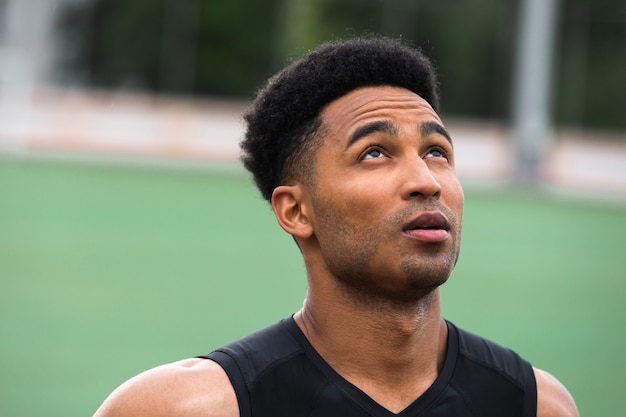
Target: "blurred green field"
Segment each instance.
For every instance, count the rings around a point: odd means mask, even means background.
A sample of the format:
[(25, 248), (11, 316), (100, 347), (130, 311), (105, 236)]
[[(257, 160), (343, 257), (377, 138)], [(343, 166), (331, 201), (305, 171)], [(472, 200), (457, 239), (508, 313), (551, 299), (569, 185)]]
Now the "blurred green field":
[[(294, 312), (301, 305), (305, 290), (304, 271), (297, 248), (276, 224), (269, 208), (261, 199), (247, 177), (241, 173), (191, 172), (85, 166), (0, 160), (0, 405), (0, 417), (90, 416), (112, 389), (131, 376), (156, 365), (204, 353)], [(528, 193), (466, 191), (464, 243), (458, 268), (443, 289), (444, 315), (458, 325), (509, 346), (537, 365), (557, 375), (575, 396), (582, 416), (613, 417), (626, 409), (624, 390), (626, 335), (626, 208), (556, 200)]]

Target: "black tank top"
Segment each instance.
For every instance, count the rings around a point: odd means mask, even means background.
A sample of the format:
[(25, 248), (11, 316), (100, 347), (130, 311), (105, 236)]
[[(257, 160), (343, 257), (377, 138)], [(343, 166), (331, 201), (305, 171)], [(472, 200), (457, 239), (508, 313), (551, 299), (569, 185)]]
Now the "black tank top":
[(456, 327), (448, 322), (448, 343), (445, 362), (442, 371), (430, 388), (399, 414), (394, 414), (377, 403), (362, 391), (335, 372), (313, 348), (292, 318), (288, 318), (202, 357), (215, 361), (225, 370), (235, 390), (241, 417), (432, 417), (536, 417), (537, 397), (536, 384), (532, 367), (512, 351)]

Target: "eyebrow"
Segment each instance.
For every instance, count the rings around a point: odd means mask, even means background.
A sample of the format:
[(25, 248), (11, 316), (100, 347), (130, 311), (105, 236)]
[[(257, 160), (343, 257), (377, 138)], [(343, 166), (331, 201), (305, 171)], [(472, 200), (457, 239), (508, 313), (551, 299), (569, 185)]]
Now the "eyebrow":
[[(375, 121), (359, 127), (350, 137), (345, 148), (348, 148), (361, 139), (374, 133), (383, 133), (391, 135), (397, 135), (398, 131), (397, 127), (389, 121)], [(420, 125), (420, 132), (421, 136), (427, 136), (433, 134), (439, 134), (446, 138), (446, 139), (452, 146), (452, 140), (450, 135), (444, 127), (436, 122), (425, 122)]]
[(452, 146), (452, 141), (451, 137), (445, 128), (441, 125), (435, 122), (426, 122), (421, 124), (420, 129), (420, 134), (423, 136), (427, 136), (433, 134), (439, 134), (445, 137)]
[(398, 131), (397, 127), (389, 121), (376, 121), (364, 125), (359, 127), (350, 137), (347, 143), (346, 148), (352, 146), (356, 142), (365, 137), (374, 133), (383, 133), (391, 135), (397, 135)]

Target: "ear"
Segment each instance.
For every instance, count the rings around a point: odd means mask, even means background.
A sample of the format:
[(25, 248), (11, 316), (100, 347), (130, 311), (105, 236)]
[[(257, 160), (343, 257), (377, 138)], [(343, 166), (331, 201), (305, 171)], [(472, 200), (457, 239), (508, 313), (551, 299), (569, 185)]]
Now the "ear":
[(296, 185), (286, 185), (278, 186), (273, 192), (271, 200), (272, 208), (279, 224), (286, 232), (297, 238), (305, 239), (311, 237), (313, 230), (308, 214), (308, 206), (305, 201), (306, 191), (298, 184)]

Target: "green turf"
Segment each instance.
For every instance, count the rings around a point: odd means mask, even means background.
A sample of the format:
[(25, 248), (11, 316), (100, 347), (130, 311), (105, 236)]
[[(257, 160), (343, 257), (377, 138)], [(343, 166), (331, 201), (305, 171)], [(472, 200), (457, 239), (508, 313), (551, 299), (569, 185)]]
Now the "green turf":
[[(10, 417), (91, 415), (107, 394), (126, 378), (155, 365), (203, 353), (295, 311), (301, 304), (305, 291), (304, 272), (297, 248), (276, 224), (271, 213), (245, 175), (173, 172), (72, 166), (0, 160), (0, 398), (0, 415)], [(572, 391), (584, 416), (612, 417), (626, 408), (626, 398), (622, 395), (626, 338), (622, 333), (626, 320), (626, 209), (552, 201), (525, 193), (494, 194), (467, 191), (464, 242), (459, 266), (443, 290), (444, 314), (459, 325), (514, 348), (537, 365), (555, 373)]]

